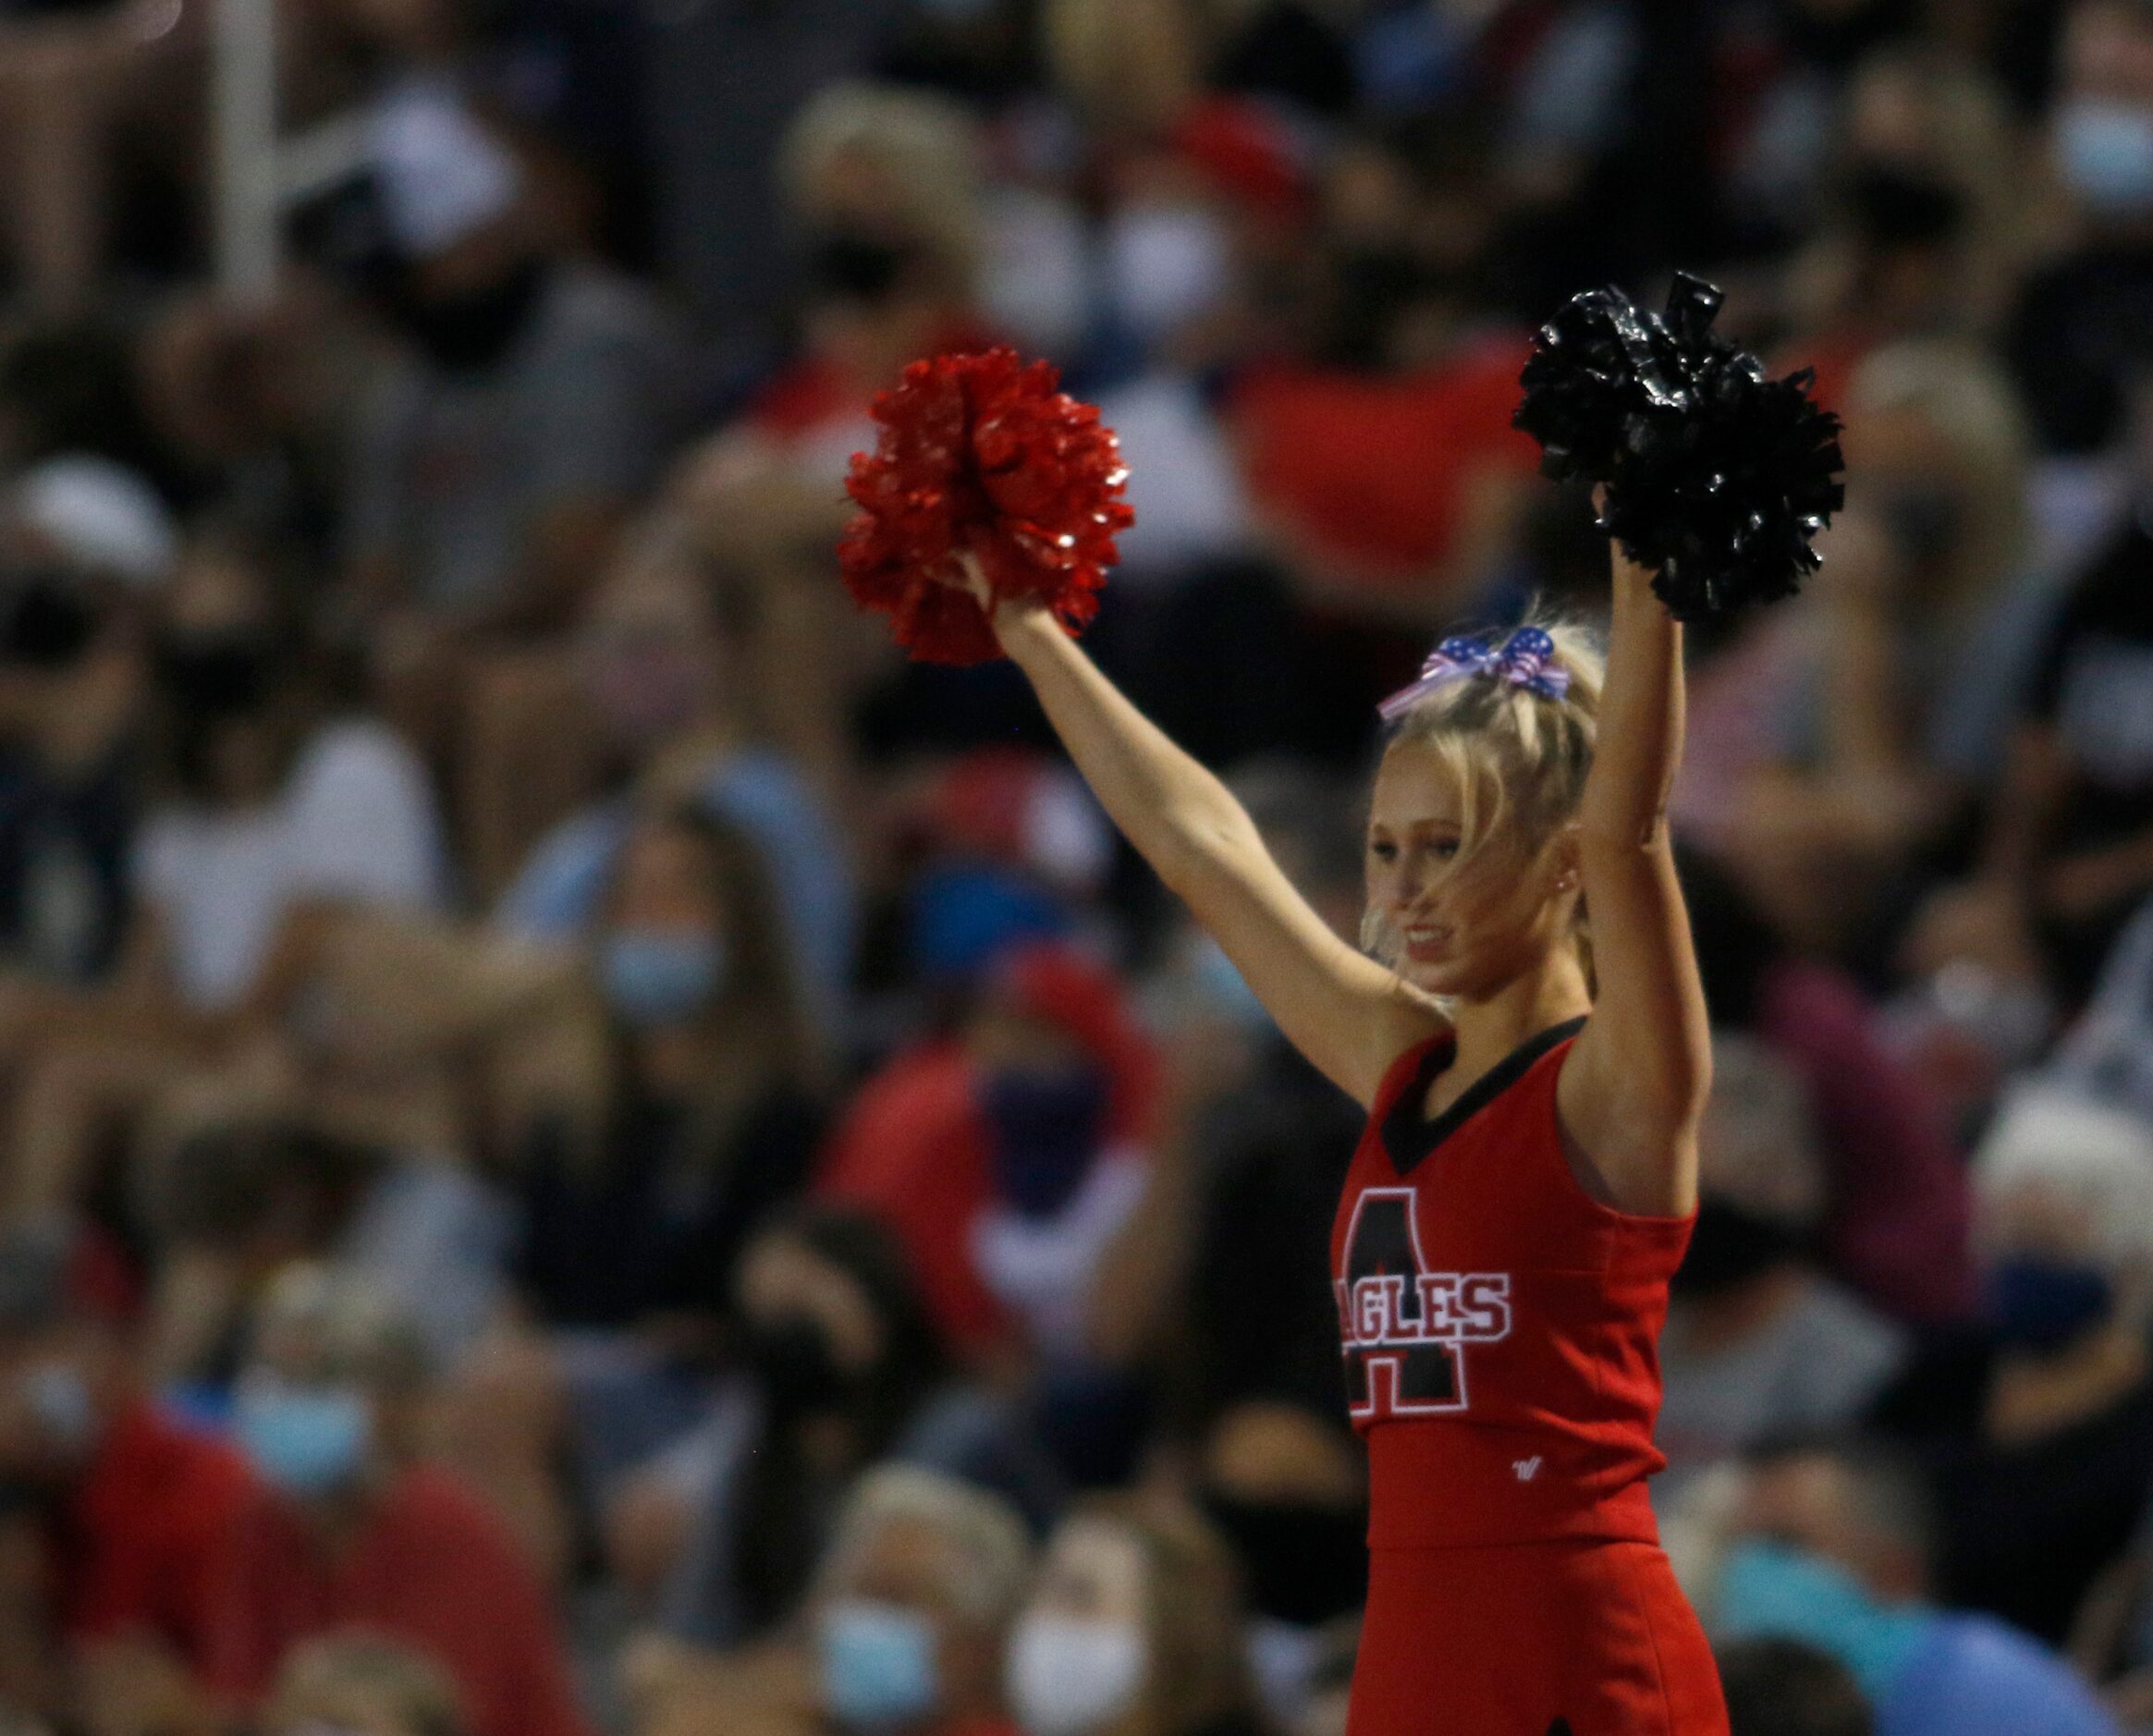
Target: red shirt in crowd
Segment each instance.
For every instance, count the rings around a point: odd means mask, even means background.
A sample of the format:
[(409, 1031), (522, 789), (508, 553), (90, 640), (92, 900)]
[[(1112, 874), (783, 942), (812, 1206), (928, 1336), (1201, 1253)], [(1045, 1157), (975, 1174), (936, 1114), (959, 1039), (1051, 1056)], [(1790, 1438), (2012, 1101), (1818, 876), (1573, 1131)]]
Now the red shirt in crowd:
[(406, 1642), (433, 1657), (457, 1684), (477, 1736), (589, 1736), (570, 1676), (564, 1638), (540, 1579), (500, 1522), (451, 1476), (422, 1465), (405, 1471), (389, 1489), (364, 1531), (332, 1557), (288, 1498), (269, 1490), (251, 1502), (231, 1533), (221, 1572), (207, 1675), (214, 1691), (238, 1706), (258, 1703), (290, 1648), (330, 1629), (361, 1628)]
[[(925, 1303), (947, 1339), (963, 1354), (987, 1351), (1007, 1323), (1005, 1311), (985, 1281), (973, 1248), (974, 1226), (995, 1198), (991, 1134), (978, 1104), (979, 1075), (960, 1041), (939, 1040), (899, 1053), (859, 1091), (825, 1152), (813, 1189), (819, 1198), (854, 1205), (880, 1218), (903, 1243)], [(1157, 1092), (1157, 1060), (1112, 972), (1066, 944), (1046, 940), (1011, 947), (991, 968), (985, 992), (1005, 998), (1015, 1009), (1058, 1025), (1103, 1067), (1110, 1082), (1107, 1138), (1112, 1144), (1144, 1150), (1152, 1135)]]
[(1528, 342), (1506, 335), (1474, 343), (1443, 365), (1399, 376), (1307, 367), (1269, 367), (1253, 372), (1234, 391), (1231, 416), (1251, 492), (1269, 513), (1337, 561), (1371, 575), (1393, 574), (1401, 586), (1422, 579), (1453, 552), (1472, 478), (1486, 471), (1529, 474), (1538, 468), (1538, 446), (1511, 427)]
[(829, 1143), (813, 1189), (822, 1199), (855, 1205), (882, 1219), (904, 1245), (927, 1305), (942, 1332), (962, 1351), (977, 1352), (992, 1343), (1005, 1323), (1001, 1309), (976, 1271), (970, 1242), (973, 1225), (993, 1193), (987, 1131), (976, 1103), (976, 1074), (960, 1044), (944, 1040), (899, 1054), (858, 1093)]
[(91, 1464), (52, 1521), (53, 1600), (61, 1630), (72, 1639), (98, 1639), (142, 1630), (164, 1639), (198, 1668), (206, 1660), (219, 1563), (228, 1531), (255, 1493), (254, 1478), (242, 1458), (227, 1446), (165, 1418), (146, 1402), (136, 1402), (117, 1415)]

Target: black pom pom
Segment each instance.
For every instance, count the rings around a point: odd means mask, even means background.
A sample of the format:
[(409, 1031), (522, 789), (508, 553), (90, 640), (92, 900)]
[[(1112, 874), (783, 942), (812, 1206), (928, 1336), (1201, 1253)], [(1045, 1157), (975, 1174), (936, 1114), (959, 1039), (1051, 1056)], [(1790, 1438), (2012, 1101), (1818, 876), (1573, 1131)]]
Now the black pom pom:
[(1678, 274), (1664, 316), (1643, 312), (1617, 288), (1578, 294), (1538, 335), (1522, 378), (1525, 395), (1513, 421), (1543, 446), (1542, 472), (1558, 480), (1583, 478), (1607, 487), (1600, 525), (1639, 564), (1656, 570), (1655, 590), (1677, 619), (1693, 620), (1792, 595), (1821, 562), (1812, 541), (1844, 502), (1838, 418), (1812, 402), (1810, 372), (1769, 380), (1760, 361), (1710, 329), (1724, 299), (1715, 286)]

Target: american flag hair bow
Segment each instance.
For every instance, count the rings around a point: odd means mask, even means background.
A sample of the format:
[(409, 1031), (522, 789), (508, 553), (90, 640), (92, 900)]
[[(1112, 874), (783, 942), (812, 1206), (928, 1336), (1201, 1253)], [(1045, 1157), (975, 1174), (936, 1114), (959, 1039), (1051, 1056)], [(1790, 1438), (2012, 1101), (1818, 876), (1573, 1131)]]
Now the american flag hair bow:
[(1444, 639), (1424, 664), (1419, 679), (1382, 702), (1378, 713), (1386, 722), (1393, 721), (1422, 700), (1450, 683), (1486, 674), (1549, 699), (1560, 699), (1568, 691), (1571, 674), (1554, 661), (1556, 647), (1550, 636), (1539, 627), (1523, 627), (1513, 631), (1498, 644), (1481, 637), (1455, 636)]

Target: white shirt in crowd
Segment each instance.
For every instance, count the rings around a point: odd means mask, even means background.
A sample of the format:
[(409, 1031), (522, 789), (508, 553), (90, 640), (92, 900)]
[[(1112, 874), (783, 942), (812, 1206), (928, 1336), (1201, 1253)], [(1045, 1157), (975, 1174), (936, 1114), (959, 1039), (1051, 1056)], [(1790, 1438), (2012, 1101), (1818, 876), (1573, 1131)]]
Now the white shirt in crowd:
[(136, 885), (165, 927), (173, 979), (186, 1001), (207, 1010), (232, 1006), (250, 989), (289, 909), (316, 899), (411, 911), (438, 911), (445, 902), (447, 874), (440, 823), (425, 773), (414, 753), (385, 724), (353, 718), (324, 726), (303, 748), (278, 795), (263, 806), (239, 813), (174, 807), (149, 815), (140, 839)]

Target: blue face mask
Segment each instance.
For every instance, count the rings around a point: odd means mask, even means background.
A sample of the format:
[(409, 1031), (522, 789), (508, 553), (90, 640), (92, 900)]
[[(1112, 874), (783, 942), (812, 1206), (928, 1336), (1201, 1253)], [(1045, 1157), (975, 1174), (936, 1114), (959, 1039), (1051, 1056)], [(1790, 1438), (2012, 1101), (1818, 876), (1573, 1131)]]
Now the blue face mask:
[(2113, 1285), (2107, 1274), (2090, 1265), (2021, 1256), (2001, 1261), (1988, 1274), (1987, 1309), (1997, 1332), (2007, 1341), (2043, 1355), (2059, 1351), (2109, 1318), (2114, 1307)]
[(631, 1026), (647, 1027), (688, 1022), (703, 1010), (716, 997), (723, 984), (728, 960), (723, 936), (659, 929), (623, 928), (604, 938), (600, 951), (601, 977), (606, 999), (617, 1014)]
[(362, 1395), (349, 1388), (310, 1388), (266, 1382), (241, 1388), (235, 1409), (234, 1424), (239, 1442), (262, 1475), (273, 1485), (299, 1498), (314, 1497), (336, 1492), (356, 1481), (364, 1467), (372, 1432), (369, 1408)]
[(2135, 104), (2095, 98), (2077, 98), (2063, 104), (2056, 121), (2056, 144), (2064, 181), (2092, 213), (2106, 217), (2133, 217), (2153, 212), (2153, 116)]
[(997, 1189), (1002, 1198), (1022, 1216), (1049, 1216), (1067, 1204), (1080, 1188), (1102, 1145), (1109, 1096), (1108, 1083), (1102, 1070), (1086, 1062), (1050, 1073), (997, 1072), (986, 1079), (981, 1105), (988, 1124)]
[(929, 1621), (917, 1612), (890, 1604), (857, 1599), (835, 1601), (824, 1614), (817, 1632), (818, 1666), (825, 1710), (845, 1725), (862, 1730), (885, 1729), (921, 1721), (936, 1711), (938, 1700), (935, 1633)]
[(1817, 1556), (1777, 1543), (1754, 1538), (1737, 1545), (1722, 1566), (1711, 1625), (1716, 1641), (1777, 1636), (1802, 1641), (1830, 1654), (1853, 1672), (1872, 1701), (1882, 1702), (1933, 1618), (1919, 1607), (1890, 1608), (1880, 1605), (1846, 1570)]

